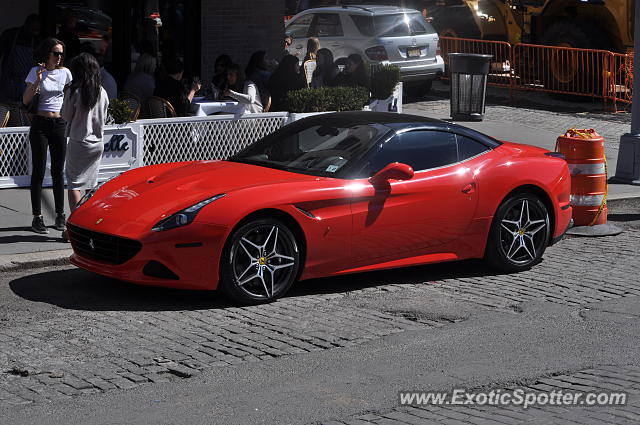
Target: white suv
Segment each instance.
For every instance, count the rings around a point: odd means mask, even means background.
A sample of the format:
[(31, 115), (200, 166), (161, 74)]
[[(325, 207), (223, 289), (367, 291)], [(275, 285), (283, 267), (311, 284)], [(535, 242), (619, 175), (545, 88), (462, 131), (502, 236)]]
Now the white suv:
[(306, 52), (307, 41), (309, 37), (318, 37), (321, 46), (332, 51), (335, 59), (346, 57), (353, 53), (360, 54), (366, 64), (372, 65), (384, 63), (396, 65), (400, 68), (402, 80), (422, 92), (428, 91), (432, 81), (444, 72), (444, 63), (439, 50), (439, 39), (435, 30), (418, 11), (404, 8), (387, 6), (356, 6), (351, 5), (308, 9), (294, 16), (286, 25), (286, 34), (293, 38), (293, 42), (286, 50), (302, 60)]

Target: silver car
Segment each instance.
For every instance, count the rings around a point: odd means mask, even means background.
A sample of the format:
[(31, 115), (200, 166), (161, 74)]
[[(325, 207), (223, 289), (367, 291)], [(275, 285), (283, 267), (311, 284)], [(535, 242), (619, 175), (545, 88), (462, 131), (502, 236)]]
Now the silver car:
[(350, 6), (343, 6), (308, 9), (294, 16), (286, 25), (286, 34), (292, 37), (293, 42), (286, 50), (302, 60), (306, 53), (307, 40), (311, 37), (318, 37), (321, 46), (331, 50), (336, 60), (354, 53), (360, 54), (367, 65), (392, 64), (400, 68), (402, 80), (409, 90), (425, 93), (430, 89), (432, 81), (444, 72), (444, 63), (439, 50), (439, 39), (435, 30), (417, 10), (388, 6)]

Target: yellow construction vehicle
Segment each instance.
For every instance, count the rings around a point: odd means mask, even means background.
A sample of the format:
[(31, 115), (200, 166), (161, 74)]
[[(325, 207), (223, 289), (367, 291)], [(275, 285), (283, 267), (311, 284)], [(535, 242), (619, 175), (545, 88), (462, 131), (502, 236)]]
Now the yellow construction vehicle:
[(421, 2), (419, 7), (428, 15), (433, 18), (432, 22), (441, 35), (456, 37), (506, 41), (512, 43), (527, 43), (569, 47), (600, 49), (623, 53), (633, 49), (633, 23), (634, 0), (432, 0)]

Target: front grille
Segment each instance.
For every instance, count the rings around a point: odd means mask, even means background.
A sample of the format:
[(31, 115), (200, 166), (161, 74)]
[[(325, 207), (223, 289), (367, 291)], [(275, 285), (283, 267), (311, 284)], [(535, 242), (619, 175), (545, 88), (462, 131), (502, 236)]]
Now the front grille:
[(67, 223), (67, 229), (70, 241), (75, 253), (83, 257), (100, 262), (108, 264), (119, 265), (124, 263), (136, 255), (142, 247), (141, 243), (134, 240), (106, 234), (92, 231)]

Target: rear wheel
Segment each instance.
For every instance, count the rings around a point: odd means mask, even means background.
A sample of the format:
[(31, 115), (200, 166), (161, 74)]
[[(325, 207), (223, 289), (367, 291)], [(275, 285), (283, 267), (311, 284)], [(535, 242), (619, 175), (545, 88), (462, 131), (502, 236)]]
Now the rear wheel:
[(221, 264), (221, 276), (220, 289), (228, 297), (242, 304), (257, 304), (272, 301), (280, 297), (286, 293), (297, 278), (300, 267), (301, 257), (295, 237), (288, 227), (279, 220), (272, 218), (264, 218), (251, 221), (243, 225), (233, 232), (224, 249)]
[(495, 214), (487, 244), (486, 259), (492, 266), (505, 271), (519, 271), (526, 270), (540, 261), (549, 241), (550, 228), (549, 221), (549, 215), (546, 207), (537, 196), (531, 193), (523, 192), (509, 197), (502, 203)]
[[(546, 71), (542, 82), (547, 89), (572, 92), (581, 92), (587, 94), (601, 94), (602, 86), (602, 70), (598, 61), (599, 55), (584, 54), (571, 50), (550, 51), (546, 59)], [(588, 49), (606, 49), (608, 44), (606, 34), (598, 28), (597, 24), (581, 21), (561, 21), (553, 24), (546, 30), (541, 39), (541, 44), (560, 47)], [(594, 69), (584, 69), (586, 64), (594, 67)], [(567, 95), (560, 95), (561, 98), (566, 100)]]

